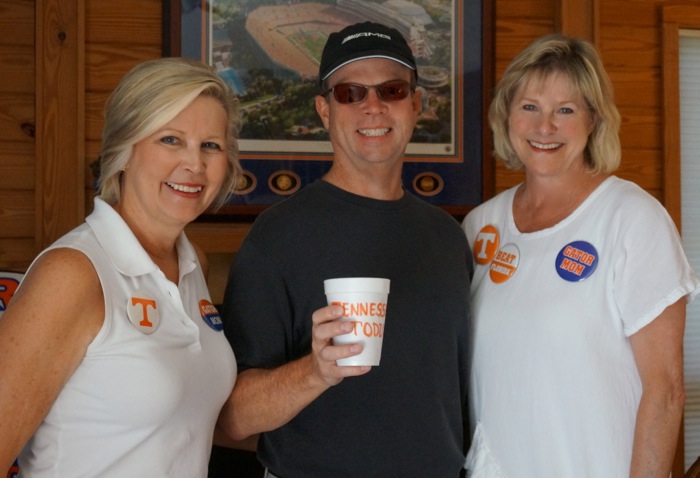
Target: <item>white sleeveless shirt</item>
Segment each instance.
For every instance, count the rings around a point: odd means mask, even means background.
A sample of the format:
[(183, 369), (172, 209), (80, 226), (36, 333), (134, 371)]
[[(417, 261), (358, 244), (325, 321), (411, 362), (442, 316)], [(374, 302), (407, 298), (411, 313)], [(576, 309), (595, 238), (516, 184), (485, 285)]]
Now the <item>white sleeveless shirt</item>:
[(218, 315), (213, 307), (203, 274), (194, 250), (183, 233), (177, 243), (180, 272), (179, 286), (171, 282), (152, 261), (119, 215), (104, 201), (96, 198), (94, 211), (84, 223), (57, 241), (49, 249), (65, 247), (80, 250), (90, 259), (99, 276), (105, 296), (105, 316), (103, 326), (88, 348), (84, 359), (64, 387), (39, 428), (20, 456), (20, 468), (22, 477), (206, 477), (214, 429), (220, 408), (231, 392), (236, 376), (235, 357), (223, 333)]

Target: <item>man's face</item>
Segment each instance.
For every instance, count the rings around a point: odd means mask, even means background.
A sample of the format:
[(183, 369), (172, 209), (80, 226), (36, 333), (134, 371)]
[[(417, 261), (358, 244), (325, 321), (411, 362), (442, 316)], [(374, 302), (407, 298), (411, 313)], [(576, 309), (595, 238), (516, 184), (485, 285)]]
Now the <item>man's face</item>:
[[(421, 92), (411, 92), (403, 99), (392, 101), (383, 100), (374, 88), (369, 88), (363, 100), (346, 104), (338, 102), (332, 93), (316, 97), (316, 109), (329, 133), (335, 156), (334, 162), (348, 171), (366, 172), (378, 168), (398, 169), (400, 171), (406, 147), (411, 137), (421, 109)], [(344, 66), (332, 74), (326, 84), (331, 88), (339, 84), (350, 83), (368, 86), (375, 86), (394, 80), (411, 81), (413, 74), (412, 70), (394, 61), (381, 58), (372, 58), (355, 61)]]

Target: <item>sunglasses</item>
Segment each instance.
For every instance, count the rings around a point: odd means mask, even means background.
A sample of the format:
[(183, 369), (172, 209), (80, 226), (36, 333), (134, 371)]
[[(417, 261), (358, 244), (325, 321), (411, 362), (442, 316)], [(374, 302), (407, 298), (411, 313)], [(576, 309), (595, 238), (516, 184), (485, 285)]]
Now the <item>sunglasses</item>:
[(412, 90), (410, 82), (402, 80), (393, 80), (372, 86), (350, 83), (343, 83), (337, 84), (333, 87), (327, 90), (322, 94), (325, 96), (332, 92), (336, 101), (341, 104), (352, 104), (359, 103), (365, 100), (370, 88), (374, 89), (382, 100), (388, 102), (401, 100), (407, 97)]

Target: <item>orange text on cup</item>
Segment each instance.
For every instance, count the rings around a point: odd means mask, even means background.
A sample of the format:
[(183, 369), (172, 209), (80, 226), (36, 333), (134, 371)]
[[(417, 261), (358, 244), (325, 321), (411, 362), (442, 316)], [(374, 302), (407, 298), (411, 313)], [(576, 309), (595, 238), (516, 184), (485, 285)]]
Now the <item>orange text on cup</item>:
[(386, 311), (386, 303), (374, 303), (376, 302), (363, 303), (332, 302), (332, 305), (336, 305), (343, 308), (343, 317), (355, 317), (359, 316), (372, 317), (385, 317)]
[(353, 325), (353, 331), (348, 333), (355, 336), (362, 335), (366, 337), (383, 337), (384, 324), (371, 322), (355, 321), (347, 321)]

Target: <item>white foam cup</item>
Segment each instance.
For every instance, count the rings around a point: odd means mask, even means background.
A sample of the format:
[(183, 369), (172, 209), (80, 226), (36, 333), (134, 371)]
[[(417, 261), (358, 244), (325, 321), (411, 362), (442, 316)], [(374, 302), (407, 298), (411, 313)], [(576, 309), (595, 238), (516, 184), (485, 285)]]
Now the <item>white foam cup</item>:
[(352, 332), (334, 337), (334, 344), (362, 343), (364, 347), (362, 352), (357, 355), (337, 360), (337, 364), (342, 366), (379, 365), (383, 340), (390, 280), (383, 278), (357, 277), (337, 278), (324, 280), (324, 287), (327, 300), (329, 305), (338, 305), (343, 307), (344, 312), (341, 320), (352, 322), (354, 326)]

